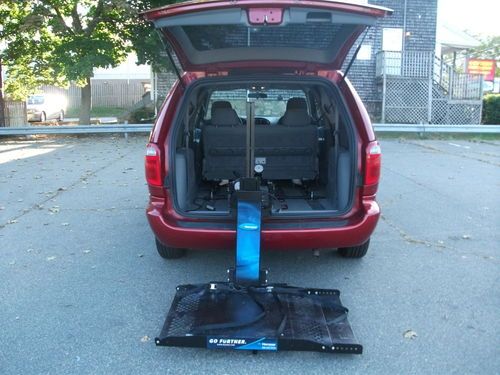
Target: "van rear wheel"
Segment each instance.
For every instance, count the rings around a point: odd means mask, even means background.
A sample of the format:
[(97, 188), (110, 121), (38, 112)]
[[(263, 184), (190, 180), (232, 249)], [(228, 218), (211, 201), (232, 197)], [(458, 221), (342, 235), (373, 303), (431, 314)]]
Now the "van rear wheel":
[(160, 256), (165, 259), (175, 259), (183, 257), (186, 253), (186, 249), (168, 247), (163, 244), (157, 239), (155, 239), (156, 245), (157, 250)]
[(343, 257), (348, 258), (361, 258), (365, 256), (368, 250), (369, 246), (370, 240), (367, 241), (361, 245), (352, 247), (340, 248), (338, 250), (339, 254)]

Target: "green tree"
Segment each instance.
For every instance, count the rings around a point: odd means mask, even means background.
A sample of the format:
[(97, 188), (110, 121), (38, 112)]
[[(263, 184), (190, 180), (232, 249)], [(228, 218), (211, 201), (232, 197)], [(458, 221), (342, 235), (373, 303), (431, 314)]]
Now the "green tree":
[(90, 124), (91, 95), (91, 80), (94, 68), (114, 67), (123, 61), (130, 52), (136, 49), (140, 63), (152, 63), (156, 68), (164, 64), (160, 55), (161, 45), (151, 26), (139, 18), (138, 11), (166, 4), (173, 1), (149, 0), (17, 0), (1, 0), (0, 5), (0, 18), (3, 27), (0, 28), (0, 40), (7, 44), (1, 56), (8, 73), (5, 88), (6, 93), (14, 98), (23, 99), (44, 84), (52, 84), (62, 87), (67, 86), (72, 81), (82, 88), (80, 111), (80, 124)]

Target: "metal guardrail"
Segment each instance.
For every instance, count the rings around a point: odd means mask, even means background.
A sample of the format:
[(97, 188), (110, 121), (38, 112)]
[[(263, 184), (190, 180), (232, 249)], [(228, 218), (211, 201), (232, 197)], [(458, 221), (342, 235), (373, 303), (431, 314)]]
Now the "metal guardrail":
[(123, 133), (126, 135), (129, 133), (146, 133), (151, 132), (152, 124), (120, 124), (116, 125), (84, 125), (62, 126), (43, 126), (45, 125), (35, 126), (16, 127), (10, 128), (8, 127), (0, 128), (0, 136), (13, 136), (26, 135), (49, 134), (86, 134), (109, 133)]
[(420, 133), (453, 133), (476, 134), (500, 134), (500, 125), (463, 125), (419, 124), (374, 124), (375, 131), (379, 133), (388, 132), (397, 132)]
[[(0, 136), (15, 136), (26, 135), (49, 134), (86, 134), (109, 133), (122, 133), (127, 137), (128, 133), (147, 133), (151, 131), (152, 124), (120, 124), (116, 125), (85, 125), (63, 126), (41, 126), (9, 127), (0, 128)], [(421, 124), (376, 124), (374, 126), (375, 131), (379, 133), (390, 132), (425, 133), (447, 133), (492, 134), (500, 134), (500, 125), (443, 125)]]

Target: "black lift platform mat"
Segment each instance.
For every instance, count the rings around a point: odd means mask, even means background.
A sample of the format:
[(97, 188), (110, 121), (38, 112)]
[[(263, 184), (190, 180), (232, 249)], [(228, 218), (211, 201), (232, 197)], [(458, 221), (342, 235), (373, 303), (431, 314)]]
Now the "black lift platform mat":
[(226, 282), (215, 282), (207, 284), (178, 286), (175, 297), (160, 335), (155, 341), (157, 346), (201, 347), (199, 348), (263, 351), (297, 350), (336, 353), (361, 354), (363, 349), (355, 338), (347, 318), (347, 310), (340, 301), (340, 291), (331, 289), (301, 288), (280, 284), (257, 286), (241, 286)]

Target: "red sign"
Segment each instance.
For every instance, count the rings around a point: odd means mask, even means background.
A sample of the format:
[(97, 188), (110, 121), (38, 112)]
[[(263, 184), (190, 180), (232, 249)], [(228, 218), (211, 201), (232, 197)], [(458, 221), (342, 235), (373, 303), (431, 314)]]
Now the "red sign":
[(472, 74), (476, 74), (483, 75), (485, 81), (494, 81), (496, 64), (496, 60), (476, 59), (469, 59), (467, 65), (467, 73)]

